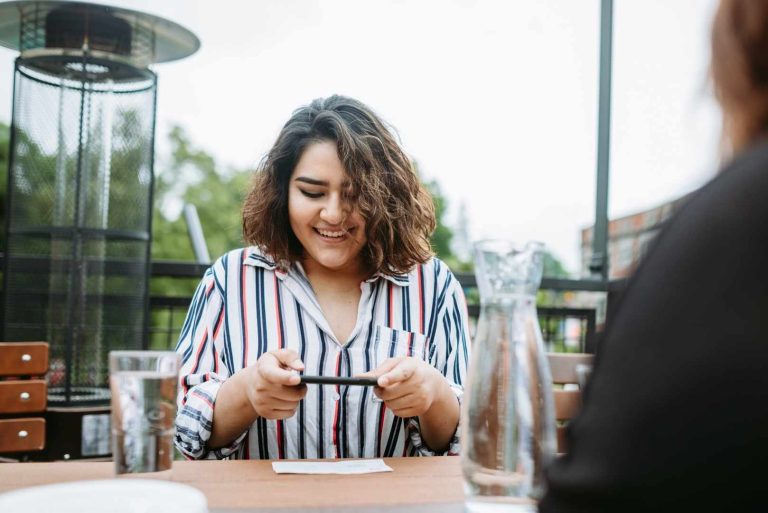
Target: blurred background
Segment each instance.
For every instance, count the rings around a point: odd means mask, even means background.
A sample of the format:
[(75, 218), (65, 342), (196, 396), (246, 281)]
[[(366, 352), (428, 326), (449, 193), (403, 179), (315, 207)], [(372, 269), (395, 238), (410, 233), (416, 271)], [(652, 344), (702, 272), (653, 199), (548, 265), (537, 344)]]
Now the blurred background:
[[(102, 457), (110, 451), (106, 355), (110, 349), (174, 349), (195, 286), (212, 259), (242, 245), (240, 207), (253, 172), (293, 110), (319, 97), (342, 93), (365, 102), (392, 125), (434, 199), (439, 223), (432, 240), (435, 252), (451, 266), (465, 290), (473, 320), (479, 312), (471, 255), (471, 242), (488, 237), (545, 243), (544, 278), (538, 297), (539, 320), (548, 352), (594, 352), (613, 304), (662, 225), (690, 194), (715, 174), (720, 157), (720, 120), (708, 78), (709, 30), (716, 0), (586, 0), (391, 0), (371, 3), (349, 0), (263, 0), (256, 2), (184, 0), (105, 0), (99, 3), (161, 16), (184, 26), (199, 38), (181, 60), (149, 66), (158, 78), (139, 66), (133, 88), (100, 94), (99, 87), (128, 87), (119, 81), (69, 82), (13, 66), (18, 52), (0, 47), (0, 170), (9, 169), (13, 84), (17, 84), (13, 190), (0, 179), (0, 202), (1, 230), (4, 340), (49, 342), (47, 434), (68, 433), (63, 442), (49, 438), (43, 459)], [(598, 119), (602, 7), (613, 4), (612, 88), (606, 232), (598, 226), (595, 247), (607, 232), (606, 266), (591, 268), (597, 205)], [(67, 55), (55, 57), (66, 71), (84, 76), (122, 68), (116, 59), (104, 66), (73, 61)], [(154, 47), (154, 36), (135, 25), (132, 48)], [(114, 39), (116, 22), (109, 14), (93, 25)], [(50, 34), (41, 22), (19, 39)], [(119, 20), (136, 20), (123, 12)]]
[[(471, 240), (493, 237), (543, 241), (564, 275), (581, 276), (585, 271), (581, 232), (594, 221), (599, 42), (599, 1), (571, 2), (560, 0), (437, 0), (366, 2), (347, 0), (267, 0), (256, 2), (185, 0), (109, 0), (100, 2), (164, 16), (192, 30), (203, 42), (200, 51), (186, 59), (154, 67), (159, 75), (155, 171), (157, 179), (153, 258), (193, 258), (181, 215), (184, 202), (196, 204), (212, 259), (240, 244), (239, 204), (251, 171), (265, 153), (293, 109), (318, 97), (340, 92), (366, 102), (394, 126), (425, 181), (430, 183), (443, 209), (436, 247), (447, 260), (468, 261)], [(708, 30), (715, 4), (713, 0), (646, 1), (616, 0), (614, 6), (613, 85), (609, 214), (612, 220), (657, 207), (684, 195), (712, 177), (718, 152), (719, 120), (707, 79)], [(0, 144), (5, 144), (11, 109), (13, 51), (0, 48)], [(624, 266), (618, 253), (610, 263)], [(634, 251), (624, 241), (623, 256)]]

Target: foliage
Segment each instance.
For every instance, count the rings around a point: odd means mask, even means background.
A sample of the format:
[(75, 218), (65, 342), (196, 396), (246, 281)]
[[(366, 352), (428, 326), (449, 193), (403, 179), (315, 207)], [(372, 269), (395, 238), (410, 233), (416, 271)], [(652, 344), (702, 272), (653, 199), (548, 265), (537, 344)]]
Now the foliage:
[(543, 257), (543, 276), (551, 278), (568, 278), (569, 274), (556, 256), (552, 253), (545, 250)]
[(213, 157), (205, 151), (194, 146), (180, 127), (174, 127), (169, 134), (171, 153), (169, 165), (160, 172), (156, 184), (156, 195), (154, 219), (152, 257), (156, 259), (191, 260), (193, 255), (184, 219), (179, 217), (173, 220), (167, 212), (175, 201), (196, 206), (210, 255), (214, 259), (228, 251), (242, 245), (240, 210), (250, 177), (250, 172), (246, 170), (219, 171)]
[[(445, 220), (445, 216), (448, 206), (448, 200), (443, 194), (439, 183), (435, 180), (423, 182), (432, 197), (435, 210), (436, 223), (436, 227), (431, 237), (431, 242), (433, 250), (438, 257), (442, 260), (455, 272), (467, 272), (472, 270), (472, 264), (461, 260), (454, 254), (451, 248), (451, 243), (454, 235), (452, 228), (447, 225)], [(413, 164), (418, 175), (420, 169), (415, 161)]]

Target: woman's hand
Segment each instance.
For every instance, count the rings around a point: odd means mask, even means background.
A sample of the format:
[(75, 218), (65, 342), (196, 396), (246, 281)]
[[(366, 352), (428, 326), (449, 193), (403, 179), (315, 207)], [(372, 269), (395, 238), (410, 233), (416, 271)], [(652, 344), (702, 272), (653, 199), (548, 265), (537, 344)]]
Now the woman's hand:
[(449, 388), (447, 381), (436, 369), (422, 360), (412, 357), (397, 357), (385, 361), (376, 369), (368, 374), (378, 377), (378, 385), (374, 390), (376, 395), (385, 402), (386, 406), (396, 415), (400, 417), (414, 417), (423, 415), (430, 409), (440, 395), (444, 388)]
[(306, 385), (300, 385), (300, 376), (294, 371), (300, 371), (304, 369), (304, 365), (294, 350), (281, 349), (264, 353), (253, 366), (247, 368), (247, 397), (252, 407), (260, 417), (268, 419), (285, 419), (294, 415), (299, 404), (306, 394), (307, 390)]

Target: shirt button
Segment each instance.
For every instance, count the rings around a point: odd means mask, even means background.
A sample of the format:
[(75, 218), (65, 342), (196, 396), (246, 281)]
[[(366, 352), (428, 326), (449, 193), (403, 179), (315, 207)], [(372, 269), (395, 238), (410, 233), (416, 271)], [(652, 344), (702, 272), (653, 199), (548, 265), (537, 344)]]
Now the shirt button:
[(334, 401), (339, 401), (340, 399), (340, 395), (338, 393), (334, 393), (333, 396), (332, 395)]

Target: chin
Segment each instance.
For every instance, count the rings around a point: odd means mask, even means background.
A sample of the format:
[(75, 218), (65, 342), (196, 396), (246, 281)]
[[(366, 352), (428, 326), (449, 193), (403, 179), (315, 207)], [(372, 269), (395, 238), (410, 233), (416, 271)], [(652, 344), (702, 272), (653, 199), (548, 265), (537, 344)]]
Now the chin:
[(342, 270), (352, 266), (356, 266), (359, 264), (357, 255), (349, 256), (351, 255), (336, 255), (312, 254), (310, 253), (311, 258), (319, 265), (330, 270)]

